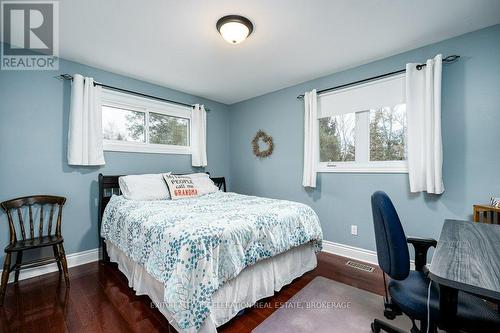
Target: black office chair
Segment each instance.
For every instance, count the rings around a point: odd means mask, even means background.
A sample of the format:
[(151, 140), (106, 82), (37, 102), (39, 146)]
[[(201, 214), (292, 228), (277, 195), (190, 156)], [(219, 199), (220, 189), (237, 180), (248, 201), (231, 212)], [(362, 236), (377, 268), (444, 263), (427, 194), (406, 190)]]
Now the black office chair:
[[(379, 265), (384, 273), (384, 286), (386, 273), (391, 279), (386, 290), (384, 317), (393, 320), (397, 315), (406, 314), (413, 322), (412, 332), (427, 332), (427, 300), (430, 280), (427, 276), (426, 262), (428, 249), (437, 245), (436, 240), (429, 239), (406, 238), (398, 215), (389, 197), (382, 190), (372, 194), (371, 201), (376, 240), (377, 254)], [(469, 332), (499, 332), (500, 324), (500, 317), (495, 310), (480, 298), (463, 292), (458, 292), (457, 318), (460, 329)], [(429, 332), (435, 332), (440, 322), (439, 313), (439, 287), (433, 282), (430, 288), (430, 300), (429, 305), (430, 311)], [(372, 325), (372, 332), (379, 332), (383, 330), (390, 333), (403, 331), (395, 327), (379, 320), (375, 319)], [(412, 244), (415, 250), (415, 271), (410, 271), (410, 261), (407, 243)], [(415, 324), (416, 320), (420, 322), (419, 330)], [(390, 297), (386, 295), (388, 290)]]

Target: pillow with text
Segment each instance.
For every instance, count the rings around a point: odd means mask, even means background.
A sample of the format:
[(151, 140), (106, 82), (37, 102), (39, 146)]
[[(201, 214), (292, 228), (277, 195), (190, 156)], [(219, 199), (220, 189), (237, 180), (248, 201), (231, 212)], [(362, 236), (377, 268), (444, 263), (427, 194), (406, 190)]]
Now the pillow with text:
[(175, 200), (184, 198), (195, 197), (199, 196), (199, 192), (198, 189), (192, 181), (191, 177), (183, 175), (173, 175), (168, 173), (163, 175), (165, 181), (169, 190), (171, 199)]

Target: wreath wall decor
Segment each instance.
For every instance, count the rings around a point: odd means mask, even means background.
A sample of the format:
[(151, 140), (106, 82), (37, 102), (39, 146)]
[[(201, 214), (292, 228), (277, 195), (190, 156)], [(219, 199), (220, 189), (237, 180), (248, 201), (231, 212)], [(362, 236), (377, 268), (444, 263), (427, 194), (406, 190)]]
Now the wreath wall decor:
[[(274, 149), (273, 138), (266, 133), (262, 130), (259, 130), (251, 142), (252, 144), (252, 148), (254, 155), (262, 159), (262, 158), (266, 158), (268, 157), (272, 154)], [(261, 141), (267, 145), (267, 149), (262, 151), (261, 151), (259, 143)]]

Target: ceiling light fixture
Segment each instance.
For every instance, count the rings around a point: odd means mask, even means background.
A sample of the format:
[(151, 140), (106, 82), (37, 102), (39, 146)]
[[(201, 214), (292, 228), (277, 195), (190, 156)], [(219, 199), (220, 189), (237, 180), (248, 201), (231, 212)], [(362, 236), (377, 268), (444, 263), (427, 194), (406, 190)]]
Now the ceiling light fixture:
[(234, 15), (229, 15), (221, 18), (217, 21), (216, 27), (219, 32), (224, 39), (228, 42), (232, 44), (237, 44), (242, 42), (252, 33), (253, 29), (253, 25), (250, 20), (242, 16)]

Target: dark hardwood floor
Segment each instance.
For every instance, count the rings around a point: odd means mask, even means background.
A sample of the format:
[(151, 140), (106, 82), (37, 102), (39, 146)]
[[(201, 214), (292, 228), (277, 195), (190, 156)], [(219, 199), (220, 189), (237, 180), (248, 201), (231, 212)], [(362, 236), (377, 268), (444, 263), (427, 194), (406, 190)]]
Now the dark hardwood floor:
[[(0, 332), (155, 332), (175, 332), (160, 312), (152, 306), (148, 296), (135, 296), (134, 291), (128, 287), (127, 281), (114, 264), (105, 264), (96, 262), (76, 267), (70, 269), (71, 288), (65, 289), (64, 279), (59, 277), (57, 272), (38, 277), (21, 281), (16, 285), (9, 283), (4, 308), (0, 307)], [(318, 256), (318, 265), (316, 269), (295, 280), (272, 297), (262, 300), (259, 304), (219, 328), (219, 332), (249, 332), (276, 310), (275, 305), (286, 301), (317, 276), (322, 276), (382, 295), (383, 291), (382, 273), (378, 267), (371, 274), (344, 265), (348, 259), (321, 252)]]

